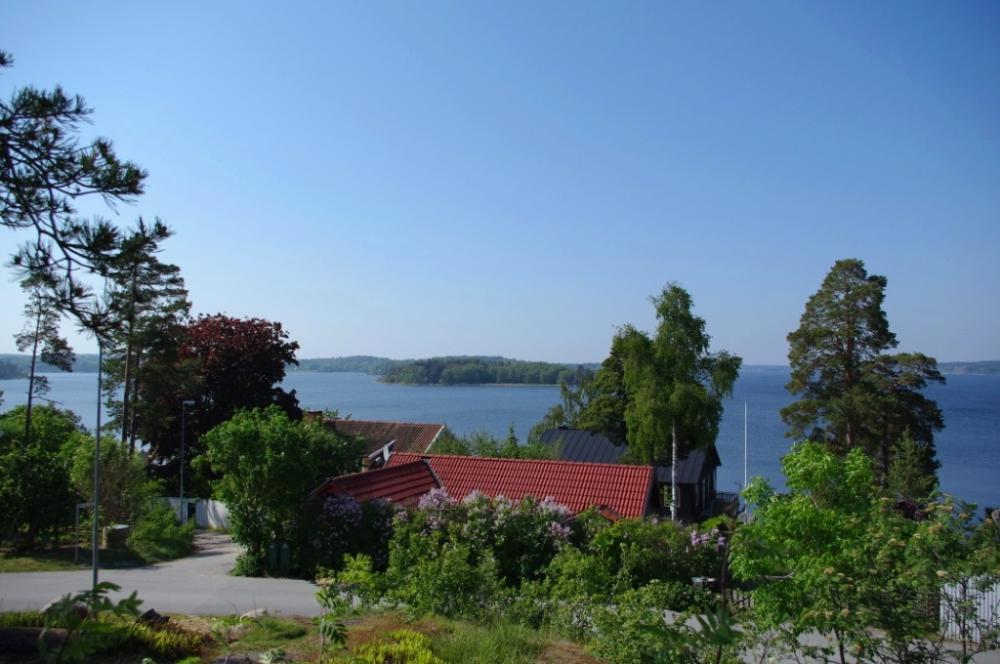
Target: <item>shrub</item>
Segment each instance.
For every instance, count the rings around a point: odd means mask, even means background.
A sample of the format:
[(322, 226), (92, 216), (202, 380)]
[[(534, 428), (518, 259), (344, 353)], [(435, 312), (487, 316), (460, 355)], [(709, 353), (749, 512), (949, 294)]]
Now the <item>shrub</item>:
[(336, 571), (341, 569), (346, 555), (363, 555), (367, 557), (376, 571), (384, 571), (388, 563), (389, 542), (392, 535), (395, 509), (389, 501), (378, 499), (360, 502), (350, 496), (322, 496), (311, 499), (307, 508), (309, 516), (303, 520), (302, 534), (299, 538), (299, 567), (305, 572), (313, 572), (320, 567)]
[(401, 629), (388, 633), (385, 640), (380, 640), (362, 645), (357, 650), (355, 656), (355, 662), (362, 664), (445, 664), (445, 660), (438, 657), (431, 651), (429, 638), (411, 630)]
[(468, 618), (484, 617), (502, 593), (495, 562), (490, 554), (478, 556), (479, 560), (475, 563), (471, 550), (466, 544), (446, 543), (436, 556), (427, 556), (401, 577), (403, 582), (393, 588), (392, 593), (415, 613), (422, 614), (432, 613), (448, 617), (464, 616)]
[(195, 525), (191, 523), (184, 525), (178, 524), (175, 512), (165, 502), (155, 501), (148, 509), (136, 525), (128, 542), (129, 547), (145, 559), (151, 561), (163, 561), (185, 556), (192, 552)]

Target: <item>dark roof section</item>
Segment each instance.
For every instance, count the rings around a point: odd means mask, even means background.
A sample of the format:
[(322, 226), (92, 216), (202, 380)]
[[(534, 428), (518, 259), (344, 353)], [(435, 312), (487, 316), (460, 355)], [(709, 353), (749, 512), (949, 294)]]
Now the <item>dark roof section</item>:
[(547, 430), (541, 435), (541, 442), (555, 446), (558, 458), (569, 461), (600, 463), (619, 463), (621, 457), (627, 449), (624, 445), (616, 445), (603, 435), (598, 433), (577, 429), (556, 428)]
[(436, 424), (344, 419), (327, 419), (324, 423), (341, 434), (363, 438), (366, 443), (365, 455), (370, 455), (394, 441), (393, 452), (425, 453), (444, 428), (444, 424)]
[[(541, 441), (554, 447), (557, 457), (561, 459), (571, 461), (601, 463), (619, 463), (627, 447), (616, 445), (602, 434), (576, 429), (553, 428), (545, 431), (541, 436)], [(722, 464), (715, 448), (711, 447), (706, 450), (693, 450), (685, 457), (677, 461), (677, 484), (695, 484), (705, 473)], [(670, 465), (655, 466), (657, 483), (669, 483), (671, 479)]]
[(350, 496), (360, 501), (376, 498), (383, 498), (402, 505), (415, 505), (425, 493), (441, 486), (429, 464), (422, 460), (329, 479), (313, 495), (324, 495)]

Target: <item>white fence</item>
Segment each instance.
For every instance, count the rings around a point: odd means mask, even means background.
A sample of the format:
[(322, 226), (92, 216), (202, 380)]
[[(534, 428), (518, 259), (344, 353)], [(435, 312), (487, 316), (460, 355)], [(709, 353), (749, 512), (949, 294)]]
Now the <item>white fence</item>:
[(942, 589), (939, 613), (941, 630), (946, 639), (962, 640), (963, 631), (970, 640), (978, 643), (984, 640), (993, 641), (997, 639), (1000, 622), (1000, 584), (982, 588), (975, 580), (971, 580), (958, 584), (947, 584)]
[[(225, 505), (219, 501), (189, 498), (184, 500), (188, 504), (189, 515), (195, 520), (197, 527), (228, 530), (230, 525), (228, 511)], [(174, 511), (180, 513), (180, 497), (168, 497), (166, 499)]]

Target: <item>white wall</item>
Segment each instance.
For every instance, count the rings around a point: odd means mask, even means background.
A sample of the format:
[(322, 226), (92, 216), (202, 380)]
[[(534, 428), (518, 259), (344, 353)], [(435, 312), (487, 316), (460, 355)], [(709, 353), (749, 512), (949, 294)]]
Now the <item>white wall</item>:
[[(194, 518), (197, 526), (203, 528), (210, 528), (228, 530), (230, 525), (228, 511), (225, 505), (219, 501), (189, 498), (184, 501), (190, 505), (195, 505)], [(180, 513), (180, 497), (167, 497), (166, 499), (174, 511)]]

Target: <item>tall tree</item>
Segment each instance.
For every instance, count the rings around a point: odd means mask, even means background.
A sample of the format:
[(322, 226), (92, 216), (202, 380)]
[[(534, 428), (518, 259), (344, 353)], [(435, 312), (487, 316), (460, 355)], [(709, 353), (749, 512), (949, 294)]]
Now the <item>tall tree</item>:
[(887, 281), (884, 276), (869, 275), (862, 261), (855, 259), (838, 260), (825, 278), (819, 290), (809, 298), (798, 329), (788, 335), (791, 376), (786, 388), (800, 399), (780, 411), (792, 437), (824, 441), (832, 450), (842, 453), (855, 448), (861, 448), (879, 463), (879, 480), (884, 484), (891, 465), (893, 447), (907, 432), (926, 451), (925, 470), (933, 475), (935, 469), (933, 433), (943, 427), (943, 418), (935, 403), (920, 392), (930, 382), (944, 382), (934, 359), (918, 353), (888, 354), (898, 343), (890, 328), (883, 306)]
[[(710, 337), (705, 330), (705, 321), (692, 313), (693, 303), (689, 294), (677, 284), (669, 284), (659, 295), (652, 298), (658, 321), (655, 337), (627, 325), (614, 337), (610, 354), (587, 387), (589, 395), (572, 425), (603, 433), (616, 443), (627, 443), (629, 458), (642, 463), (658, 463), (670, 458), (674, 468), (680, 455), (690, 449), (714, 445), (723, 409), (722, 401), (731, 391), (739, 372), (741, 359), (724, 351), (714, 354), (710, 352)], [(672, 500), (674, 517), (677, 503), (675, 495)]]
[(256, 318), (241, 319), (218, 315), (202, 316), (185, 327), (176, 352), (164, 344), (162, 360), (147, 361), (146, 368), (151, 379), (164, 379), (162, 384), (156, 383), (157, 394), (148, 393), (146, 408), (161, 415), (157, 418), (144, 418), (139, 436), (152, 446), (153, 472), (172, 481), (178, 475), (181, 432), (181, 401), (194, 400), (196, 404), (187, 411), (185, 438), (188, 448), (187, 458), (192, 458), (201, 452), (200, 436), (210, 429), (228, 420), (239, 410), (276, 405), (296, 421), (302, 414), (294, 391), (288, 392), (277, 386), (284, 378), (287, 364), (298, 364), (294, 356), (299, 344), (288, 340), (288, 334), (279, 323)]
[(29, 279), (21, 284), (30, 297), (24, 311), (26, 321), (25, 328), (14, 337), (18, 351), (25, 352), (29, 350), (31, 355), (27, 396), (25, 424), (25, 447), (31, 444), (31, 420), (34, 398), (45, 395), (49, 390), (47, 377), (38, 375), (36, 370), (38, 357), (45, 363), (65, 371), (71, 371), (75, 356), (67, 341), (59, 335), (59, 322), (60, 316), (54, 305), (39, 286)]
[(171, 235), (170, 230), (159, 220), (148, 226), (140, 218), (135, 229), (122, 237), (117, 253), (108, 261), (106, 300), (108, 310), (116, 324), (109, 335), (106, 364), (107, 378), (105, 389), (113, 417), (111, 424), (120, 430), (122, 445), (128, 444), (130, 454), (134, 454), (137, 435), (136, 418), (142, 406), (139, 402), (139, 390), (143, 379), (144, 363), (148, 350), (177, 328), (186, 323), (190, 307), (183, 279), (177, 266), (161, 262), (157, 257), (160, 243)]
[[(92, 314), (82, 304), (93, 292), (81, 275), (100, 270), (104, 260), (114, 249), (119, 232), (105, 220), (88, 221), (77, 217), (76, 203), (83, 198), (101, 197), (111, 206), (117, 201), (130, 201), (142, 193), (146, 172), (133, 163), (118, 158), (109, 139), (100, 138), (81, 144), (78, 125), (88, 121), (92, 111), (80, 96), (70, 96), (57, 86), (50, 91), (27, 87), (15, 90), (9, 101), (0, 100), (0, 224), (12, 229), (34, 229), (34, 235), (13, 258), (13, 264), (30, 275), (58, 301), (60, 308), (74, 312), (77, 318), (90, 319)], [(14, 58), (8, 53), (0, 51), (0, 69), (11, 66)]]

